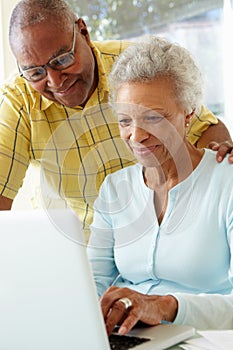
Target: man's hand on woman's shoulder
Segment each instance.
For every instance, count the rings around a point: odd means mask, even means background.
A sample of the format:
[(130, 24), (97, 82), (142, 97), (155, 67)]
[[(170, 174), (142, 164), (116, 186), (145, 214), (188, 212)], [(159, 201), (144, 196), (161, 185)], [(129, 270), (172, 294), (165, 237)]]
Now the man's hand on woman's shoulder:
[(209, 143), (209, 148), (215, 151), (217, 151), (216, 158), (217, 161), (220, 162), (228, 155), (228, 159), (229, 163), (233, 164), (233, 141), (229, 140), (231, 141), (217, 142), (213, 141)]

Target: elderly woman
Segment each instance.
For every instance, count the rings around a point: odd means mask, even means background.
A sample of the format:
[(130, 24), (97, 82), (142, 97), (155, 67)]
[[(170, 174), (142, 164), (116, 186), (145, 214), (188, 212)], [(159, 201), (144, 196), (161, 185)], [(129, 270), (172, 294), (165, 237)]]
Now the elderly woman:
[(233, 171), (227, 160), (219, 164), (215, 160), (215, 153), (208, 149), (197, 149), (186, 139), (186, 129), (195, 111), (199, 110), (202, 100), (202, 80), (200, 72), (190, 55), (184, 48), (155, 37), (150, 37), (148, 41), (138, 43), (129, 47), (120, 57), (110, 74), (113, 102), (118, 117), (120, 132), (122, 138), (138, 160), (138, 164), (119, 171), (108, 176), (102, 185), (99, 196), (95, 204), (95, 212), (88, 252), (95, 278), (108, 333), (112, 332), (114, 326), (120, 323), (119, 333), (125, 334), (139, 321), (149, 325), (155, 325), (165, 321), (191, 325), (199, 329), (220, 329), (233, 328), (233, 298), (232, 294), (233, 276), (233, 263), (231, 257), (233, 249)]

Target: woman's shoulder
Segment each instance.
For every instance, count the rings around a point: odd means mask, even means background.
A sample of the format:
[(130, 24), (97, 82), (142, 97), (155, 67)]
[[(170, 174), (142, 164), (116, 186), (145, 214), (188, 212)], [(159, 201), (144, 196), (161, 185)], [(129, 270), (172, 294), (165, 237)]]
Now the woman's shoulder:
[(223, 162), (217, 162), (216, 157), (217, 152), (210, 149), (205, 149), (205, 155), (203, 159), (205, 163), (210, 165), (212, 167), (221, 171), (224, 169), (227, 171), (230, 171), (233, 175), (233, 164), (229, 163), (228, 159), (228, 155), (221, 161)]
[(142, 169), (142, 165), (141, 165), (138, 163), (136, 163), (136, 164), (128, 166), (124, 168), (112, 173), (108, 175), (107, 175), (106, 179), (109, 181), (118, 182), (119, 180), (126, 179), (134, 179), (141, 175)]
[(229, 163), (227, 155), (222, 161), (223, 162), (217, 162), (216, 157), (216, 152), (209, 149), (205, 149), (205, 154), (201, 163), (202, 163), (202, 167), (201, 168), (203, 173), (207, 175), (210, 180), (211, 177), (213, 181), (217, 183), (217, 181), (219, 186), (220, 186), (220, 182), (225, 187), (229, 186), (232, 187), (233, 181), (233, 164)]
[(142, 171), (141, 173), (142, 166), (139, 164), (135, 164), (122, 169), (108, 175), (107, 175), (100, 188), (99, 194), (97, 202), (99, 202), (101, 198), (111, 198), (111, 201), (121, 198), (123, 200), (131, 194), (134, 193), (138, 193), (138, 190), (141, 185)]
[(120, 188), (124, 187), (125, 188), (127, 183), (131, 188), (132, 188), (136, 186), (137, 188), (141, 181), (142, 173), (142, 167), (141, 165), (137, 163), (138, 164), (131, 165), (119, 170), (107, 175), (103, 182), (101, 186), (101, 192), (104, 191), (108, 190), (108, 192), (111, 188), (111, 191), (118, 192)]

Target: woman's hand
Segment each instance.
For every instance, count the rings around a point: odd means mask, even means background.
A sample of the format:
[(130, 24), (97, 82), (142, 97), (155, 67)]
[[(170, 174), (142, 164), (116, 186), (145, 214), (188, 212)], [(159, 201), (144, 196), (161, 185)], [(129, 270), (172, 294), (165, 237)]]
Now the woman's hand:
[[(139, 293), (127, 288), (110, 287), (103, 295), (100, 300), (107, 331), (108, 335), (110, 335), (116, 325), (120, 325), (118, 333), (123, 334), (121, 335), (128, 333), (138, 321), (142, 322), (149, 325), (159, 325), (163, 319), (164, 320), (171, 322), (175, 319), (177, 313), (178, 307), (177, 301), (174, 297), (169, 295), (165, 296), (150, 295), (146, 295)], [(126, 310), (125, 304), (119, 300), (122, 298), (128, 298), (131, 302), (132, 306)]]
[(218, 162), (220, 162), (225, 158), (227, 154), (229, 154), (228, 159), (229, 163), (232, 163), (233, 165), (233, 142), (231, 141), (226, 141), (219, 143), (213, 141), (209, 143), (209, 148), (215, 151), (217, 151), (216, 158)]

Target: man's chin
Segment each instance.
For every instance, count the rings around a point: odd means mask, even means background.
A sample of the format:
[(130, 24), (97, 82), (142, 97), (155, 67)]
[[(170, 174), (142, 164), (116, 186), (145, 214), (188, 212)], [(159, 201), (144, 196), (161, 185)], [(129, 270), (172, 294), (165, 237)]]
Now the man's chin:
[(68, 97), (63, 97), (57, 94), (47, 93), (42, 95), (49, 100), (50, 100), (59, 104), (66, 105), (64, 106), (72, 108), (80, 106), (85, 105), (85, 99), (80, 99)]

